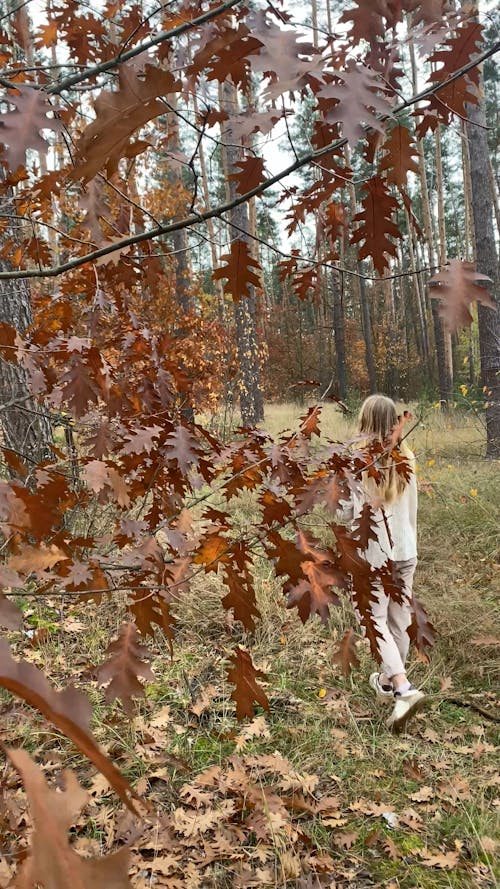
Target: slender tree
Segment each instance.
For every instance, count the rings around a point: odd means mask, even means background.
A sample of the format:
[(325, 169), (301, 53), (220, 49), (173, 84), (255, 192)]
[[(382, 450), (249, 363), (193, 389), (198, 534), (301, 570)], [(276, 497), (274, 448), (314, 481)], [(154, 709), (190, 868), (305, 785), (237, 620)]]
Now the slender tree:
[(480, 98), (477, 104), (469, 107), (467, 128), (475, 238), (475, 257), (477, 270), (491, 278), (490, 291), (496, 302), (496, 308), (492, 309), (479, 303), (478, 310), (479, 341), (482, 383), (486, 392), (487, 457), (496, 458), (500, 457), (500, 314), (498, 257), (494, 235), (493, 216), (494, 204), (491, 177), (484, 172), (488, 170), (489, 156), (483, 86), (480, 80)]

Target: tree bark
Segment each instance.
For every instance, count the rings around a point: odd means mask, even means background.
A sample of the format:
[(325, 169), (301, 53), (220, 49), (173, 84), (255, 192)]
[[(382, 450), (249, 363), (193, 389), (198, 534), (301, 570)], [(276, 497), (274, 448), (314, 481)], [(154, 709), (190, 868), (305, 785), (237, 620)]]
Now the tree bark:
[[(353, 279), (358, 290), (361, 315), (362, 328), (365, 345), (365, 360), (369, 383), (369, 390), (372, 395), (377, 391), (376, 371), (374, 357), (370, 307), (367, 298), (365, 278), (361, 277), (363, 273), (363, 265), (358, 259), (356, 263), (356, 268), (360, 276)], [(351, 216), (352, 219), (357, 213), (355, 185), (350, 181), (348, 188)], [(344, 151), (347, 164), (350, 164), (350, 153), (349, 148), (346, 144)]]
[[(443, 268), (447, 261), (446, 231), (444, 201), (441, 130), (439, 124), (435, 134), (435, 154), (436, 176), (436, 184), (438, 216), (439, 250), (439, 264)], [(453, 396), (453, 383), (454, 375), (452, 341), (451, 335), (447, 330), (443, 330), (444, 362), (444, 370), (445, 372), (444, 383), (446, 393), (445, 396), (447, 403), (451, 403)]]
[[(375, 393), (377, 389), (376, 371), (374, 357), (372, 328), (371, 323), (371, 313), (366, 291), (366, 283), (364, 277), (359, 277), (359, 291), (363, 333), (365, 345), (365, 359), (369, 382), (369, 390), (371, 394)], [(362, 264), (358, 262), (357, 266), (358, 270), (362, 273)]]
[[(432, 219), (429, 196), (427, 185), (427, 177), (423, 143), (420, 139), (417, 143), (419, 174), (422, 202), (422, 213), (425, 237), (427, 244), (428, 262), (433, 270), (436, 265), (436, 260)], [(442, 321), (440, 317), (436, 300), (431, 300), (431, 308), (437, 365), (439, 393), (442, 407), (446, 408), (450, 395), (450, 389), (447, 377), (446, 364), (444, 331)], [(417, 67), (414, 44), (410, 41), (409, 45), (412, 73), (412, 82), (413, 90), (417, 93), (418, 87)]]
[(475, 238), (476, 264), (477, 271), (489, 276), (492, 280), (489, 290), (496, 302), (496, 310), (478, 303), (479, 344), (482, 383), (486, 390), (487, 403), (486, 414), (487, 440), (487, 457), (500, 458), (500, 317), (498, 257), (495, 242), (493, 220), (494, 202), (491, 181), (488, 171), (489, 157), (482, 77), (480, 83), (480, 97), (477, 105), (469, 106), (467, 128)]
[[(51, 457), (52, 430), (48, 417), (42, 413), (29, 388), (28, 378), (25, 368), (14, 360), (0, 356), (0, 420), (2, 425), (4, 446), (14, 452), (24, 465), (27, 473), (38, 463)], [(21, 335), (33, 322), (29, 283), (26, 279), (6, 280), (0, 279), (0, 322), (13, 326)], [(18, 239), (18, 226), (13, 218), (5, 230), (5, 236), (16, 243)], [(0, 270), (7, 271), (11, 269), (11, 264), (4, 260), (0, 260)], [(15, 212), (10, 193), (5, 212)]]
[[(239, 387), (240, 413), (243, 425), (253, 426), (264, 419), (263, 393), (261, 386), (261, 364), (257, 328), (257, 313), (255, 287), (249, 285), (249, 296), (234, 303), (234, 314), (237, 348), (240, 372)], [(230, 241), (241, 240), (251, 243), (248, 210), (246, 204), (242, 204), (230, 210), (229, 219), (232, 226), (230, 233)], [(222, 149), (225, 156), (226, 183), (229, 200), (236, 198), (236, 182), (228, 178), (229, 174), (237, 171), (236, 165), (244, 156), (241, 148), (231, 143), (228, 138)], [(230, 83), (225, 83), (222, 91), (225, 109), (231, 114), (237, 113), (237, 95), (234, 87)]]
[(340, 399), (344, 401), (347, 395), (347, 372), (344, 319), (344, 311), (340, 275), (337, 271), (332, 271), (332, 280), (333, 316), (336, 369), (336, 375), (338, 387), (338, 395)]

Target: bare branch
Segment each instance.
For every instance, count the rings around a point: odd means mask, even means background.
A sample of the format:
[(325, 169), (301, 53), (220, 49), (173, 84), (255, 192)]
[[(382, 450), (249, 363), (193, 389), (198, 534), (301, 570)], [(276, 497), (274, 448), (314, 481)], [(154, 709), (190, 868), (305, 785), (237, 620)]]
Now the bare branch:
[[(194, 213), (182, 219), (141, 232), (123, 239), (57, 266), (50, 268), (0, 272), (0, 279), (35, 278), (55, 277), (127, 247), (184, 229), (213, 218), (219, 217), (253, 197), (263, 194), (270, 188), (297, 170), (325, 155), (347, 144), (347, 138), (343, 137), (320, 149), (306, 153), (274, 176), (268, 178), (251, 190), (226, 203), (200, 213)], [(393, 109), (392, 115), (396, 115), (422, 100), (432, 96), (492, 56), (500, 50), (499, 40), (488, 49), (461, 68), (448, 78), (421, 91)], [(387, 115), (379, 119), (383, 120), (389, 119)], [(370, 132), (370, 128), (366, 128), (366, 133)], [(234, 5), (234, 0), (228, 5)]]
[[(46, 88), (41, 85), (34, 83), (29, 85), (35, 89), (41, 89), (51, 95), (57, 95), (88, 79), (109, 71), (123, 63), (139, 55), (152, 47), (185, 33), (217, 17), (237, 5), (243, 0), (226, 0), (226, 2), (217, 7), (211, 9), (201, 15), (170, 30), (162, 32), (130, 49), (126, 52), (121, 51), (113, 58), (61, 80)], [(16, 88), (16, 84), (8, 82), (4, 78), (0, 78), (0, 83), (7, 88)]]

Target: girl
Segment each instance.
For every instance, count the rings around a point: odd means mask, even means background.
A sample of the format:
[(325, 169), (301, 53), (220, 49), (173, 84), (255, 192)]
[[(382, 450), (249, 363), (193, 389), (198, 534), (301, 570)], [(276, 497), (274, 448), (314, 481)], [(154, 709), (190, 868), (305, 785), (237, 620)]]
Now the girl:
[[(396, 464), (389, 452), (374, 457), (374, 464), (379, 473), (378, 479), (369, 476), (368, 472), (363, 472), (360, 493), (355, 493), (342, 512), (342, 516), (351, 524), (358, 518), (366, 501), (373, 503), (377, 540), (371, 540), (364, 554), (372, 568), (379, 568), (390, 558), (394, 563), (394, 574), (402, 583), (402, 600), (398, 603), (387, 595), (381, 583), (376, 583), (373, 590), (372, 614), (377, 634), (377, 645), (381, 663), (381, 671), (370, 675), (369, 683), (379, 700), (395, 703), (387, 724), (392, 731), (399, 732), (424, 702), (424, 694), (412, 686), (407, 677), (405, 665), (410, 641), (407, 631), (411, 622), (412, 583), (417, 561), (416, 530), (417, 506), (417, 485), (414, 471), (415, 459), (405, 441), (399, 441), (399, 452), (410, 463), (412, 472), (408, 482), (396, 469)], [(391, 398), (378, 394), (365, 399), (359, 418), (359, 433), (366, 436), (366, 444), (379, 440), (387, 448), (387, 442), (398, 422), (396, 407)]]

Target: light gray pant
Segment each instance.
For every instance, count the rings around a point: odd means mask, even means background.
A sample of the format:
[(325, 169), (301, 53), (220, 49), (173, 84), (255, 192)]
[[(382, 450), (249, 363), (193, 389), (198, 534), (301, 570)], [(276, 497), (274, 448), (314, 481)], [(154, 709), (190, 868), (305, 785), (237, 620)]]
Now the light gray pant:
[(377, 645), (381, 660), (381, 671), (390, 678), (395, 675), (406, 672), (405, 664), (408, 653), (410, 641), (407, 630), (411, 623), (412, 617), (411, 603), (413, 579), (417, 563), (417, 558), (406, 561), (395, 562), (395, 568), (403, 582), (402, 599), (401, 603), (397, 603), (386, 594), (382, 587), (375, 590), (376, 600), (372, 604), (372, 612), (378, 635)]

